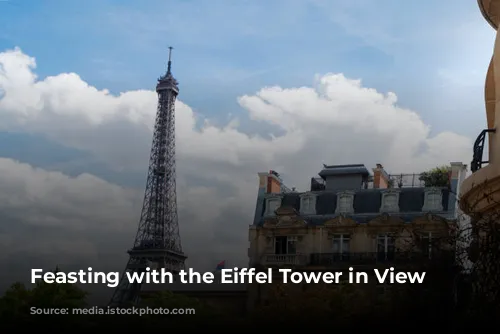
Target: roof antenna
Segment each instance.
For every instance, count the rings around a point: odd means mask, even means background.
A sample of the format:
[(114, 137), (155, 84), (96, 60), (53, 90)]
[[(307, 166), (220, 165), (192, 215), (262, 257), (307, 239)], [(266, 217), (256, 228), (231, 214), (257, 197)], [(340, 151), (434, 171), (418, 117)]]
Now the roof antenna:
[(171, 45), (169, 48), (168, 46), (169, 52), (168, 65), (167, 70), (167, 74), (171, 74), (171, 55), (173, 47)]

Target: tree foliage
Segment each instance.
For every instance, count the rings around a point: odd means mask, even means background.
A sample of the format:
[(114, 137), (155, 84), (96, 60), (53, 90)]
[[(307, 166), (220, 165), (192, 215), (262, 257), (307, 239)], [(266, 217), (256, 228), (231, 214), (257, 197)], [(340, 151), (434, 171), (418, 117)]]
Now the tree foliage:
[(441, 167), (436, 167), (428, 171), (421, 174), (419, 178), (420, 181), (423, 181), (426, 187), (449, 187), (449, 180), (450, 166), (439, 166)]
[(468, 227), (466, 236), (469, 241), (464, 249), (465, 253), (463, 257), (468, 259), (470, 262), (467, 266), (467, 274), (471, 296), (468, 311), (468, 316), (497, 318), (500, 314), (500, 212), (497, 210), (484, 215), (475, 214), (472, 218), (472, 224)]
[(62, 324), (72, 323), (77, 320), (84, 320), (70, 314), (61, 316), (47, 314), (37, 315), (30, 315), (31, 308), (43, 309), (47, 312), (52, 309), (66, 308), (70, 310), (74, 308), (85, 307), (87, 293), (73, 284), (50, 284), (43, 282), (39, 282), (31, 289), (26, 288), (24, 284), (20, 283), (14, 283), (4, 294), (0, 299), (0, 321), (3, 323), (10, 323), (14, 322), (23, 325), (36, 323), (37, 325), (44, 324), (46, 325), (52, 323), (57, 316), (58, 322)]
[(337, 327), (350, 322), (352, 317), (362, 314), (368, 314), (373, 310), (368, 306), (371, 299), (370, 290), (364, 289), (361, 285), (344, 283), (338, 284), (284, 284), (280, 282), (276, 282), (269, 286), (265, 303), (256, 309), (251, 316), (252, 321), (258, 324), (263, 322), (291, 326), (300, 326), (309, 323), (317, 324), (324, 321), (335, 323)]
[(0, 312), (1, 316), (12, 315), (28, 314), (31, 307), (46, 308), (74, 308), (86, 306), (85, 300), (87, 293), (74, 285), (70, 284), (49, 284), (41, 282), (31, 289), (27, 289), (22, 283), (15, 283), (5, 292), (4, 296), (0, 298)]
[[(478, 202), (466, 205), (461, 203), (466, 215), (460, 212), (454, 224), (449, 224), (449, 233), (437, 240), (437, 244), (433, 245), (436, 253), (446, 250), (453, 250), (454, 254), (453, 261), (438, 257), (429, 263), (427, 269), (429, 276), (426, 280), (430, 286), (424, 286), (426, 299), (421, 307), (442, 316), (442, 312), (437, 313), (436, 309), (447, 310), (449, 323), (457, 328), (479, 323), (496, 325), (500, 315), (500, 204), (485, 183), (484, 189), (480, 190), (483, 195)], [(490, 211), (485, 211), (479, 208), (480, 202), (490, 204)], [(414, 242), (418, 243), (418, 238), (413, 238)], [(416, 298), (415, 294), (411, 297)]]

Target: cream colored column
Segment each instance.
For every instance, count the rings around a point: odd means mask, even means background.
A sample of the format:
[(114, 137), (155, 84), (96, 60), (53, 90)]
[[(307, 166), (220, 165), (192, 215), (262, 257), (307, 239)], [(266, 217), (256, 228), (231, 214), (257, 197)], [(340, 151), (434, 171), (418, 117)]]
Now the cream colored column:
[[(486, 110), (487, 128), (492, 129), (499, 129), (500, 121), (500, 89), (496, 89), (496, 86), (500, 84), (500, 35), (497, 31), (492, 59), (489, 66), (486, 78), (485, 87), (485, 104)], [(500, 0), (478, 0), (478, 4), (484, 17), (496, 31), (500, 20)], [(496, 165), (500, 163), (500, 133), (489, 133), (489, 150), (488, 158), (490, 165)]]
[[(489, 66), (486, 78), (485, 89), (485, 104), (486, 110), (487, 128), (491, 129), (495, 128), (495, 124), (496, 102), (497, 98), (495, 94), (496, 90), (495, 88), (494, 63), (494, 59), (492, 56)], [(496, 145), (494, 143), (494, 137), (492, 133), (488, 133), (488, 160), (492, 163), (494, 162), (495, 158), (494, 159), (493, 149)]]

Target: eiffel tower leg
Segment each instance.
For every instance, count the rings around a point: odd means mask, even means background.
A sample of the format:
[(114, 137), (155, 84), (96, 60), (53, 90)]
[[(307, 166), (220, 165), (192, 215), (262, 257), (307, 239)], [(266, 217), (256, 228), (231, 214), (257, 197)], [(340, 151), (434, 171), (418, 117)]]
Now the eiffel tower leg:
[[(127, 274), (132, 275), (132, 273), (136, 272), (139, 274), (145, 271), (144, 269), (140, 269), (141, 265), (140, 261), (131, 257), (128, 262), (124, 272), (123, 272), (118, 285), (115, 290), (111, 300), (109, 306), (113, 307), (122, 306), (130, 304), (136, 304), (139, 302), (141, 286), (143, 284), (135, 283), (130, 283), (128, 279)], [(144, 268), (146, 267), (144, 264)]]

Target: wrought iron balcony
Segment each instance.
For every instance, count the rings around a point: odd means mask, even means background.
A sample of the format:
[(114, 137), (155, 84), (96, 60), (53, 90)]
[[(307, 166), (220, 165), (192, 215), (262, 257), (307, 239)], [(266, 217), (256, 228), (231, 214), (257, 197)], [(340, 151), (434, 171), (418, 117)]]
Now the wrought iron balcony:
[(487, 163), (490, 161), (483, 161), (483, 155), (484, 143), (486, 138), (486, 134), (489, 133), (493, 133), (497, 131), (494, 129), (483, 129), (477, 138), (474, 144), (473, 149), (473, 159), (471, 163), (471, 172), (475, 172), (482, 168), (482, 165)]
[(453, 259), (453, 253), (440, 251), (427, 254), (420, 252), (378, 252), (342, 253), (315, 253), (311, 254), (311, 259), (310, 264), (314, 266), (323, 266), (327, 267), (332, 266), (366, 265), (387, 264), (393, 265), (397, 265), (429, 262), (433, 260), (448, 260)]
[(308, 261), (308, 257), (303, 254), (265, 254), (264, 257), (264, 265), (277, 266), (281, 266), (288, 265), (295, 266), (306, 265)]

